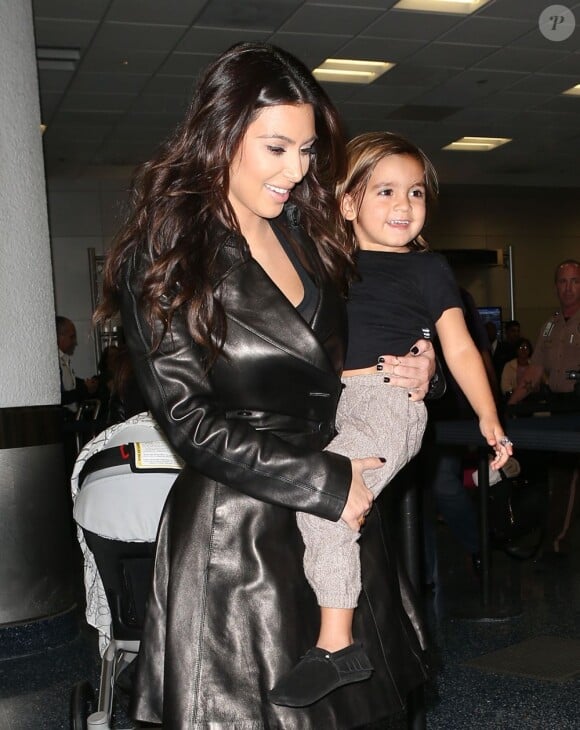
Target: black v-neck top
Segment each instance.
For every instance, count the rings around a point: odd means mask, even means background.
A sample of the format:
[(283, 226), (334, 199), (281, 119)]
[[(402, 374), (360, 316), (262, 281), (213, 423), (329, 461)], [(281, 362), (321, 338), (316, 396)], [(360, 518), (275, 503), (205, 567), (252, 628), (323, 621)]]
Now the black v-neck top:
[(295, 269), (301, 281), (304, 291), (304, 296), (301, 302), (296, 306), (296, 310), (306, 322), (310, 323), (314, 315), (318, 298), (318, 289), (305, 267), (304, 267), (296, 253), (284, 235), (276, 230), (275, 233), (281, 245)]

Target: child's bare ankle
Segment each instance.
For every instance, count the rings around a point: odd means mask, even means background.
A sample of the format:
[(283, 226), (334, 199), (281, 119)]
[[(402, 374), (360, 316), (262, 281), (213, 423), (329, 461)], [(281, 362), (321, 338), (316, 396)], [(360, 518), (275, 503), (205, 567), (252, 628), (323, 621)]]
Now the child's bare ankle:
[(352, 636), (330, 637), (325, 637), (321, 636), (317, 642), (316, 646), (329, 652), (333, 653), (353, 644), (354, 642)]

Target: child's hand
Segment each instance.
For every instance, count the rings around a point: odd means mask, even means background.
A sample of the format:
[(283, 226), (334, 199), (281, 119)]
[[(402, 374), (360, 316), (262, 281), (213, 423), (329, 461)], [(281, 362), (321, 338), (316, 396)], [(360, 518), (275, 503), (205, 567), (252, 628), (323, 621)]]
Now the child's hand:
[(490, 463), (492, 470), (498, 470), (504, 466), (509, 457), (513, 455), (513, 445), (503, 430), (496, 417), (492, 418), (484, 418), (480, 419), (480, 430), (487, 442), (495, 450), (495, 456)]

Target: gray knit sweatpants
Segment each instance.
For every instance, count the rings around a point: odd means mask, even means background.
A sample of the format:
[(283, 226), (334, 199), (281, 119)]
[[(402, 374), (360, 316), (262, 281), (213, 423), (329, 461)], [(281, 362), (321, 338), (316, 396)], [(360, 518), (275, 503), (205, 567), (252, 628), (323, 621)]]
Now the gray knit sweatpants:
[[(365, 482), (376, 498), (392, 478), (419, 450), (427, 419), (424, 403), (411, 401), (406, 390), (385, 384), (382, 374), (352, 376), (342, 379), (345, 386), (339, 402), (336, 419), (337, 435), (326, 449), (353, 458), (375, 456), (387, 459), (384, 467), (364, 472)], [(309, 514), (298, 512), (297, 523), (305, 543), (304, 572), (321, 607), (352, 608), (356, 607), (361, 589), (361, 580), (358, 539), (361, 533), (352, 531), (342, 520), (334, 522)]]

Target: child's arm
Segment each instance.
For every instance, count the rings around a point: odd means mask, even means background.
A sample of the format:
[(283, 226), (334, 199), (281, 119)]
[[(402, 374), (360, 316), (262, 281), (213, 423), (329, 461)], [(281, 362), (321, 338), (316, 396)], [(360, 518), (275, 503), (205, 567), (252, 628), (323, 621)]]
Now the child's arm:
[(494, 448), (496, 455), (490, 466), (495, 469), (501, 468), (512, 454), (512, 445), (506, 438), (498, 417), (495, 402), (481, 355), (477, 349), (468, 331), (461, 308), (455, 307), (445, 311), (436, 323), (436, 328), (447, 364), (452, 374), (477, 415), (481, 432), (488, 444)]

